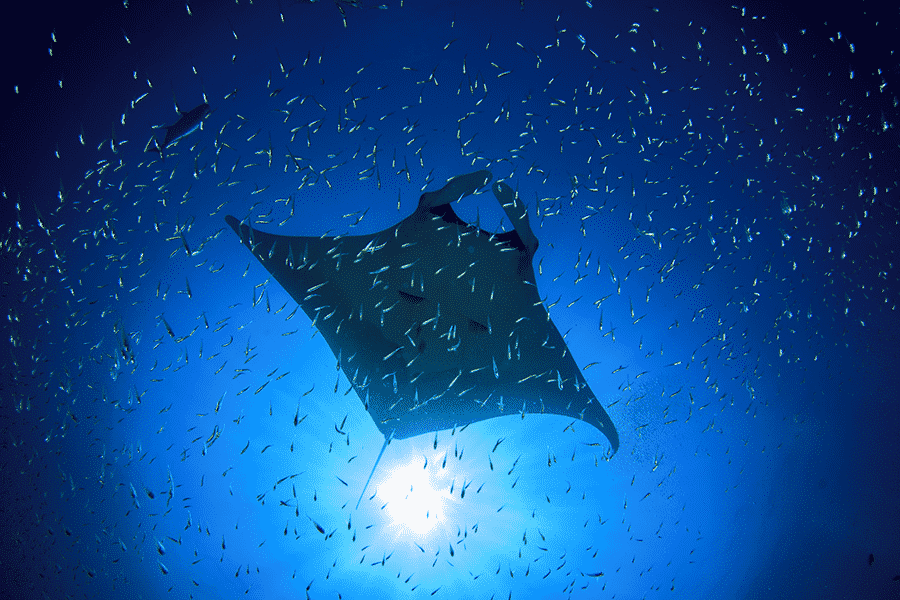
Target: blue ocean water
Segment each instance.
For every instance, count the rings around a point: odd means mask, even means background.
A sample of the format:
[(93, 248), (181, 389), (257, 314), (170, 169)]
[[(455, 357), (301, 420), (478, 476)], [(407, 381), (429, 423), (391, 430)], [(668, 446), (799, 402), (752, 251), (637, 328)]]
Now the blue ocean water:
[[(798, 5), (646, 4), (586, 2), (280, 2), (109, 3), (34, 14), (14, 40), (31, 59), (5, 65), (2, 147), (4, 349), (2, 353), (2, 587), (10, 598), (900, 598), (897, 265), (898, 206), (897, 57), (888, 47), (898, 21), (855, 6), (828, 16)], [(315, 325), (226, 226), (227, 213), (263, 231), (300, 236), (374, 235), (412, 214), (422, 193), (439, 189), (449, 178), (482, 169), (516, 189), (540, 243), (534, 262), (538, 292), (586, 380), (619, 431), (619, 452), (590, 424), (497, 403), (495, 418), (391, 442), (362, 492), (385, 440)], [(489, 192), (454, 204), (458, 216), (490, 232), (514, 228)], [(184, 113), (205, 102), (212, 108), (199, 127), (159, 154), (146, 151)]]

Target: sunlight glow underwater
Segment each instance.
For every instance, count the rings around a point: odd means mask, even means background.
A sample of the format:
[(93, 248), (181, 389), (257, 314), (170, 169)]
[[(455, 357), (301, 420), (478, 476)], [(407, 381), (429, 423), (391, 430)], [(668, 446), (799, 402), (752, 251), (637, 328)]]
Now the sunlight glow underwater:
[[(454, 482), (448, 482), (449, 474), (442, 468), (439, 473), (427, 468), (430, 461), (426, 460), (424, 467), (420, 463), (410, 462), (390, 470), (384, 482), (379, 485), (376, 494), (391, 519), (391, 527), (400, 538), (411, 534), (420, 539), (424, 537), (438, 524), (447, 521)], [(433, 457), (431, 463), (435, 464), (440, 457)]]

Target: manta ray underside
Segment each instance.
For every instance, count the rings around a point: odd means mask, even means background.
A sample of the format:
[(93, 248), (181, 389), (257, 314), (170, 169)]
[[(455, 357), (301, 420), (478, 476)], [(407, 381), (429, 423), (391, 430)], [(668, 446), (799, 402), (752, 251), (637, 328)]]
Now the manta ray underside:
[(458, 218), (450, 204), (489, 184), (492, 174), (484, 170), (450, 179), (441, 190), (423, 193), (414, 212), (395, 226), (367, 236), (297, 237), (260, 232), (228, 215), (226, 221), (255, 256), (309, 316), (331, 348), (341, 368), (388, 442), (510, 414), (553, 414), (574, 417), (592, 425), (609, 440), (613, 454), (619, 447), (618, 435), (612, 421), (590, 389), (538, 295), (532, 261), (539, 242), (530, 228), (525, 205), (508, 185), (499, 181), (491, 188), (515, 229), (493, 235)]

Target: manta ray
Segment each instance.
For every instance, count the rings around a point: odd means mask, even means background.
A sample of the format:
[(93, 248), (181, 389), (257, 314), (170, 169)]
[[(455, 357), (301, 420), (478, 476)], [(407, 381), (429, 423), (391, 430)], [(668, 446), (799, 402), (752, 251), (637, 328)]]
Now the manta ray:
[(493, 179), (490, 172), (483, 170), (450, 179), (440, 190), (423, 193), (414, 212), (394, 226), (370, 235), (325, 237), (286, 236), (259, 231), (229, 215), (224, 218), (244, 244), (314, 322), (385, 440), (382, 453), (390, 441), (440, 431), (510, 414), (552, 414), (585, 421), (606, 437), (614, 454), (620, 443), (611, 419), (592, 392), (539, 296), (532, 262), (539, 243), (529, 224), (526, 207), (509, 185), (498, 181), (491, 188), (514, 228), (507, 232), (492, 234), (457, 217), (451, 204), (485, 187)]

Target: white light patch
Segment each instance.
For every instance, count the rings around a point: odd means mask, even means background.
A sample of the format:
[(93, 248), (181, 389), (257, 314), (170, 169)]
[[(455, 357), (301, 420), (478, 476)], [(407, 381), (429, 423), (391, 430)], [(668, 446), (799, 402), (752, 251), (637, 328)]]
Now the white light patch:
[(411, 463), (393, 470), (385, 481), (378, 488), (378, 497), (386, 504), (385, 508), (391, 517), (394, 524), (403, 526), (418, 536), (426, 534), (437, 524), (445, 520), (445, 503), (450, 497), (448, 489), (436, 480), (430, 469), (424, 469), (421, 464)]

